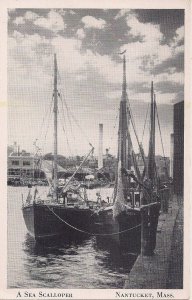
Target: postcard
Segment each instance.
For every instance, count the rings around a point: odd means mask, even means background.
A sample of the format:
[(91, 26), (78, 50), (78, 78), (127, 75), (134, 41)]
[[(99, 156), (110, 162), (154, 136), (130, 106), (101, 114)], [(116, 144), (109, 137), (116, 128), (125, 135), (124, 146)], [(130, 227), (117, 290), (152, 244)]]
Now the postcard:
[(190, 1), (184, 0), (168, 1), (134, 0), (104, 1), (36, 0), (30, 1), (16, 0), (4, 1), (0, 5), (0, 50), (1, 66), (0, 70), (1, 168), (1, 189), (0, 230), (1, 234), (0, 281), (0, 299), (159, 299), (190, 299), (189, 221), (190, 175), (190, 109)]

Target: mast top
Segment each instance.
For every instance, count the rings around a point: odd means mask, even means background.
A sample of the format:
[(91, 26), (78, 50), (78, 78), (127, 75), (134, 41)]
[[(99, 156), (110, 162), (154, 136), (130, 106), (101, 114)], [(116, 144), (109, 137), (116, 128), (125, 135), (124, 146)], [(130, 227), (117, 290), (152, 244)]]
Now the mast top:
[(57, 90), (57, 62), (56, 53), (54, 53), (54, 89), (55, 93)]
[(127, 95), (126, 90), (127, 86), (126, 79), (126, 57), (124, 53), (123, 60), (123, 76), (122, 91), (122, 101), (126, 101), (126, 97)]

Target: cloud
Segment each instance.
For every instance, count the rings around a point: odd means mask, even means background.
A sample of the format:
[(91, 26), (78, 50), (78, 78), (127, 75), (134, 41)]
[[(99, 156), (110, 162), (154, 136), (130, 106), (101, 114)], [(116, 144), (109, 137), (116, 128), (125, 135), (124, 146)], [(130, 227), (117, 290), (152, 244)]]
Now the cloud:
[(160, 81), (155, 84), (155, 89), (162, 94), (171, 94), (178, 93), (184, 90), (184, 86), (181, 84), (175, 83), (177, 82), (167, 81)]
[(181, 52), (172, 57), (170, 57), (166, 59), (159, 64), (158, 64), (153, 68), (152, 73), (152, 74), (156, 75), (162, 73), (166, 73), (171, 74), (177, 72), (183, 72), (184, 68), (184, 53)]
[(25, 21), (23, 17), (18, 17), (12, 22), (17, 25), (24, 24), (25, 22)]
[(154, 25), (157, 24), (160, 28), (160, 30), (163, 35), (163, 42), (164, 44), (168, 44), (171, 42), (175, 35), (176, 29), (184, 25), (184, 10), (182, 9), (136, 9), (134, 11), (139, 21), (143, 23), (150, 23)]
[(183, 52), (184, 54), (184, 26), (182, 26), (176, 30), (175, 36), (172, 41), (171, 46), (174, 50), (174, 53), (177, 54), (180, 52)]
[(184, 90), (180, 90), (182, 91), (179, 91), (173, 99), (172, 103), (174, 104), (179, 102), (184, 101)]
[(150, 89), (150, 82), (133, 82), (129, 84), (128, 88), (136, 93), (149, 93)]
[(24, 16), (24, 19), (27, 20), (32, 21), (36, 20), (39, 16), (39, 15), (31, 11), (27, 11)]
[(86, 35), (84, 29), (83, 28), (79, 28), (76, 33), (77, 37), (80, 39), (84, 39)]
[(64, 23), (62, 16), (58, 13), (52, 10), (48, 13), (47, 18), (43, 17), (40, 17), (34, 21), (34, 24), (37, 26), (45, 28), (55, 32), (57, 32), (61, 30), (64, 30), (66, 26)]
[[(150, 84), (153, 79), (157, 101), (164, 110), (166, 126), (171, 126), (168, 111), (173, 101), (183, 99), (183, 40), (184, 30), (183, 26), (178, 27), (173, 38), (168, 44), (164, 44), (164, 36), (160, 25), (147, 22), (143, 23), (133, 11), (124, 11), (114, 10), (113, 13), (101, 10), (75, 10), (73, 15), (68, 11), (24, 10), (22, 17), (26, 24), (17, 25), (10, 21), (8, 48), (9, 48), (8, 61), (9, 102), (13, 105), (12, 112), (16, 120), (22, 119), (17, 131), (12, 127), (12, 131), (17, 137), (23, 131), (22, 126), (26, 123), (24, 108), (29, 113), (33, 108), (32, 124), (35, 124), (33, 134), (37, 133), (39, 125), (35, 123), (35, 118), (39, 120), (42, 118), (42, 111), (51, 99), (53, 84), (53, 53), (56, 51), (60, 76), (58, 89), (62, 88), (69, 107), (88, 131), (88, 135), (94, 136), (98, 129), (98, 122), (103, 122), (110, 134), (118, 109), (122, 86), (122, 57), (116, 54), (126, 49), (127, 67), (127, 82), (128, 96), (136, 116), (135, 120), (138, 128), (143, 127), (145, 110), (150, 99)], [(87, 122), (92, 119), (96, 130), (91, 127), (87, 128)], [(11, 20), (21, 17), (21, 13), (16, 11)], [(21, 109), (14, 110), (15, 102)], [(26, 140), (30, 143), (32, 136)], [(90, 45), (94, 44), (92, 49)]]
[(117, 14), (114, 19), (117, 20), (117, 19), (127, 16), (130, 12), (131, 14), (131, 10), (129, 9), (121, 9)]
[(90, 16), (86, 16), (84, 17), (83, 17), (81, 21), (84, 23), (84, 27), (87, 28), (92, 28), (103, 29), (106, 25), (106, 21), (102, 19), (99, 18), (98, 20), (97, 18)]

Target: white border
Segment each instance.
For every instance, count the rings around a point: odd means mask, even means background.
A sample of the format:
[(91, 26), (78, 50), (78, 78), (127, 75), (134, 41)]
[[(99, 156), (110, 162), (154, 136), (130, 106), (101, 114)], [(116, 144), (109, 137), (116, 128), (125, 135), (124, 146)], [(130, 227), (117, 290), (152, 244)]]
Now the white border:
[[(0, 189), (1, 193), (0, 202), (0, 238), (1, 242), (0, 253), (0, 299), (15, 299), (19, 289), (7, 289), (7, 188), (6, 183), (7, 169), (7, 8), (129, 8), (134, 9), (138, 8), (149, 9), (185, 9), (185, 160), (184, 164), (185, 168), (185, 185), (184, 196), (185, 200), (184, 219), (184, 290), (171, 290), (172, 294), (174, 295), (174, 299), (189, 299), (189, 242), (190, 238), (189, 231), (189, 212), (190, 206), (189, 202), (190, 192), (190, 170), (191, 172), (190, 159), (191, 146), (190, 139), (190, 115), (191, 111), (190, 94), (190, 76), (189, 78), (190, 68), (189, 66), (191, 57), (190, 52), (190, 31), (191, 27), (190, 20), (191, 13), (190, 12), (191, 0), (137, 0), (99, 0), (95, 1), (91, 0), (33, 0), (29, 1), (19, 0), (1, 0), (0, 5), (0, 91), (0, 127), (1, 131), (0, 154)], [(156, 300), (157, 290), (143, 290), (93, 289), (75, 289), (71, 290), (65, 289), (63, 290), (51, 289), (51, 293), (60, 291), (74, 294), (72, 298), (67, 299), (117, 299), (115, 296), (117, 291), (136, 292), (138, 293), (151, 292)], [(31, 290), (27, 290), (35, 293), (39, 290)], [(165, 292), (170, 293), (170, 290), (163, 290)], [(43, 291), (50, 291), (47, 289), (40, 289)], [(51, 298), (40, 298), (43, 299), (53, 299)], [(142, 298), (133, 298), (136, 299), (144, 299)], [(126, 299), (133, 299), (131, 298), (123, 298)], [(37, 299), (36, 297), (30, 299)]]

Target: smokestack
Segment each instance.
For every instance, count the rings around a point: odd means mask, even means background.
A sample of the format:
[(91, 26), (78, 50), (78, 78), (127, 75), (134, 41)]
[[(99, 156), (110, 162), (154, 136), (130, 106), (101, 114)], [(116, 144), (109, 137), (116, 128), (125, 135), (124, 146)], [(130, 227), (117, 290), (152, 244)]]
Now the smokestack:
[(13, 145), (13, 152), (16, 153), (17, 153), (17, 142), (15, 141)]
[(99, 142), (98, 157), (98, 169), (99, 169), (103, 168), (103, 124), (99, 124)]
[(173, 178), (173, 163), (174, 149), (174, 135), (173, 132), (170, 136), (170, 177)]

